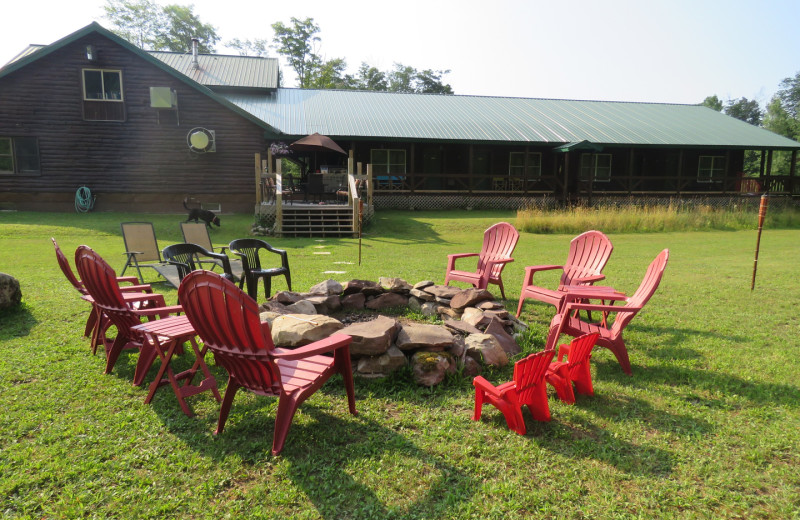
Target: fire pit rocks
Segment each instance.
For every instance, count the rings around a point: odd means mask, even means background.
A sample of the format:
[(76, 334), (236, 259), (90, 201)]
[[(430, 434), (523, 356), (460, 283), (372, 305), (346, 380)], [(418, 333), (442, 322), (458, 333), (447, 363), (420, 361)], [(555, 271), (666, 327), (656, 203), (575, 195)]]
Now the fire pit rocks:
[[(424, 281), (411, 285), (401, 278), (381, 278), (377, 281), (352, 280), (342, 284), (333, 280), (326, 280), (314, 286), (306, 293), (280, 292), (261, 306), (261, 320), (270, 323), (273, 341), (279, 347), (299, 347), (340, 331), (353, 337), (350, 348), (355, 374), (362, 377), (384, 377), (410, 364), (415, 381), (420, 385), (432, 386), (440, 383), (446, 375), (462, 367), (467, 376), (478, 375), (484, 365), (504, 366), (521, 350), (513, 336), (528, 328), (514, 318), (488, 290), (468, 289), (437, 285), (432, 281)], [(439, 316), (444, 325), (417, 323), (401, 316), (392, 318), (387, 311), (400, 312), (406, 307), (428, 316)]]

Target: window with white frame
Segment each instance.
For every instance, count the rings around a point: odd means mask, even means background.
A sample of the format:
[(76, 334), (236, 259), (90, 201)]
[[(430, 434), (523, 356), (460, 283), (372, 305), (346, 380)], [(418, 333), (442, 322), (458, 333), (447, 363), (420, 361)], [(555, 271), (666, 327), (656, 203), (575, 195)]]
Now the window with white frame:
[(40, 168), (38, 142), (36, 138), (28, 137), (0, 137), (0, 174), (29, 173), (40, 173)]
[(400, 149), (372, 149), (370, 159), (373, 170), (373, 175), (402, 174), (406, 174), (406, 150)]
[(122, 82), (121, 71), (117, 70), (97, 69), (83, 69), (83, 88), (84, 100), (91, 101), (102, 101), (123, 102), (123, 97)]
[(725, 174), (726, 164), (726, 157), (722, 156), (700, 156), (699, 159), (697, 182), (722, 182)]
[(581, 155), (581, 159), (580, 176), (581, 180), (589, 180), (590, 178), (597, 182), (609, 182), (611, 179), (611, 172), (612, 154), (591, 154), (587, 153)]
[(542, 157), (541, 153), (535, 152), (510, 152), (509, 157), (509, 176), (514, 177), (532, 179), (537, 179), (541, 178), (541, 169)]

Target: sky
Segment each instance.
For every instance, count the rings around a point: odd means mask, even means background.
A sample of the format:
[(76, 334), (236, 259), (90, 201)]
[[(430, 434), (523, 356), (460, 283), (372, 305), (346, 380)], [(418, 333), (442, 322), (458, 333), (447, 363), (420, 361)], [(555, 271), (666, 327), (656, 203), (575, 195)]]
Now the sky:
[[(724, 101), (745, 97), (766, 105), (786, 78), (800, 72), (800, 0), (528, 0), (407, 0), (402, 2), (347, 0), (279, 0), (156, 0), (162, 4), (192, 5), (201, 22), (212, 24), (221, 38), (216, 50), (220, 53), (237, 54), (223, 44), (233, 39), (272, 39), (271, 23), (312, 17), (321, 29), (318, 53), (325, 59), (344, 58), (353, 74), (362, 62), (387, 71), (397, 62), (420, 69), (451, 70), (442, 78), (458, 95), (471, 95), (695, 104), (714, 94)], [(104, 16), (105, 0), (29, 0), (5, 5), (0, 41), (0, 64), (6, 63), (29, 44), (49, 44), (95, 21), (110, 29), (114, 26)], [(294, 74), (281, 58), (285, 86), (296, 86)]]

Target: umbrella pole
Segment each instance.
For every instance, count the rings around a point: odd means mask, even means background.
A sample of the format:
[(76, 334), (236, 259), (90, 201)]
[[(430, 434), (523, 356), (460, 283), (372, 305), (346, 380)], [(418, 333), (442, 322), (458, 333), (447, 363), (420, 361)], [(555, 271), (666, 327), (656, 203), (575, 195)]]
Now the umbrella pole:
[(760, 242), (764, 220), (766, 215), (768, 204), (768, 195), (764, 194), (761, 198), (759, 210), (758, 229), (754, 263), (751, 284), (751, 292), (754, 288), (756, 277), (758, 257), (759, 256)]

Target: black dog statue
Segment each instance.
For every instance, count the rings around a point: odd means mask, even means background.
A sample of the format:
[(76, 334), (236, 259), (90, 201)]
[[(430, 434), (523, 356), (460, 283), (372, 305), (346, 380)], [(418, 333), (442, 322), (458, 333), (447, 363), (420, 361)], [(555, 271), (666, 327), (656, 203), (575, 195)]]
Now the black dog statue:
[(192, 221), (197, 222), (204, 221), (207, 227), (211, 227), (212, 223), (218, 227), (220, 227), (220, 219), (212, 211), (196, 208), (188, 208), (188, 199), (184, 199), (183, 204), (184, 206), (189, 212), (186, 222)]

